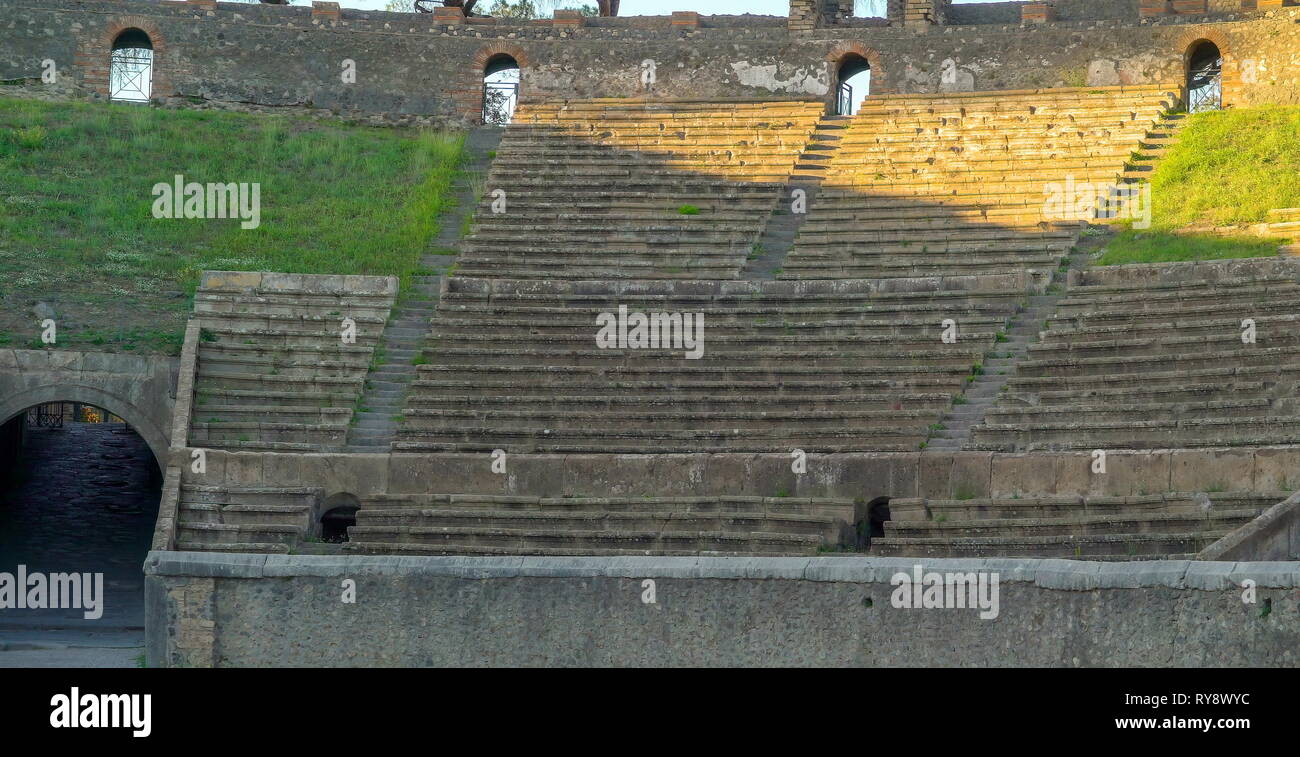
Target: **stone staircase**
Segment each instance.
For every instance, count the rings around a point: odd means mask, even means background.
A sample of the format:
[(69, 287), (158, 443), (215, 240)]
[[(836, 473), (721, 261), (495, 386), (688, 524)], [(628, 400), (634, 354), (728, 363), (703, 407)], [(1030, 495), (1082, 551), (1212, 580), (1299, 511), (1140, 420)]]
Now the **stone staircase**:
[[(1300, 278), (1289, 260), (1268, 259), (1120, 266), (1072, 272), (1072, 284), (1058, 301), (1042, 337), (1017, 364), (998, 402), (972, 430), (967, 448), (999, 451), (1281, 445), (1300, 443), (1300, 404), (1294, 400), (1300, 368)], [(1255, 342), (1243, 342), (1243, 320), (1255, 321)]]
[(176, 543), (177, 550), (270, 553), (287, 554), (311, 537), (314, 531), (316, 514), (323, 493), (322, 489), (308, 487), (213, 486), (186, 483), (180, 486)]
[(900, 557), (1047, 557), (1101, 560), (1193, 559), (1199, 551), (1256, 517), (1269, 507), (1289, 497), (1290, 491), (1266, 492), (1175, 493), (1124, 497), (1033, 496), (1029, 497), (953, 500), (895, 499), (890, 502), (890, 519), (884, 523), (884, 536), (871, 539), (870, 551), (872, 555)]
[(1023, 304), (1012, 318), (1004, 332), (1000, 333), (990, 352), (982, 362), (981, 372), (976, 374), (951, 409), (927, 439), (925, 451), (932, 453), (959, 450), (969, 441), (972, 428), (981, 424), (989, 410), (995, 406), (1018, 362), (1026, 356), (1031, 345), (1038, 342), (1044, 325), (1055, 312), (1056, 305), (1062, 296), (1066, 280), (1066, 271), (1081, 268), (1086, 264), (1089, 251), (1100, 243), (1095, 242), (1082, 246), (1070, 255), (1068, 267), (1054, 271), (1052, 282), (1045, 294), (1027, 294)]
[(486, 199), (465, 247), (457, 273), (471, 277), (554, 280), (665, 279), (733, 279), (738, 277), (822, 114), (822, 103), (806, 101), (737, 101), (647, 100), (616, 98), (521, 104), (506, 131), (488, 179), (488, 188), (506, 190), (504, 213), (487, 212), (491, 200)]
[(440, 220), (439, 231), (421, 260), (421, 266), (431, 274), (413, 276), (410, 289), (399, 298), (393, 316), (385, 326), (376, 355), (376, 359), (366, 377), (365, 388), (347, 435), (347, 452), (387, 452), (396, 435), (409, 386), (417, 374), (416, 361), (422, 355), (431, 322), (435, 316), (443, 281), (455, 268), (461, 243), (461, 230), (465, 216), (473, 212), (479, 198), (475, 196), (475, 177), (485, 175), (491, 162), (490, 154), (501, 141), (502, 128), (482, 127), (466, 133), (465, 159), (455, 185), (456, 203)]
[[(915, 451), (949, 407), (1024, 295), (1029, 279), (1023, 276), (873, 281), (730, 281), (544, 282), (456, 277), (449, 281), (434, 324), (436, 345), (429, 348), (429, 364), (419, 366), (394, 449), (405, 451), (471, 451), (635, 453), (726, 451)], [(703, 313), (707, 323), (702, 356), (688, 360), (683, 348), (600, 348), (595, 341), (597, 317), (622, 307), (633, 313)], [(951, 317), (964, 324), (964, 339), (953, 345), (941, 342), (941, 320)]]
[(1046, 186), (1110, 185), (1120, 181), (1133, 152), (1149, 140), (1158, 140), (1164, 114), (1178, 102), (1177, 92), (1163, 87), (1091, 88), (925, 95), (884, 95), (867, 98), (858, 114), (849, 119), (818, 188), (818, 202), (802, 225), (779, 278), (881, 278), (1055, 270), (1076, 240), (1081, 219), (1065, 211), (1078, 205), (1063, 203), (1059, 214), (1045, 207)]
[(548, 498), (469, 494), (373, 496), (357, 514), (357, 524), (350, 527), (345, 551), (364, 554), (613, 556), (624, 555), (811, 555), (825, 549), (836, 551), (854, 545), (854, 524), (859, 506), (846, 499), (740, 496), (710, 497), (574, 497)]
[[(1052, 284), (1045, 294), (1030, 295), (982, 366), (982, 370), (927, 441), (926, 451), (950, 451), (962, 448), (970, 442), (972, 429), (983, 424), (986, 416), (996, 406), (1017, 364), (1028, 356), (1031, 346), (1039, 341), (1068, 283), (1068, 272), (1085, 269), (1091, 256), (1103, 247), (1112, 234), (1100, 226), (1088, 226), (1088, 232), (1070, 252), (1065, 264), (1052, 273)], [(1186, 118), (1182, 114), (1167, 113), (1160, 116), (1140, 141), (1137, 160), (1129, 161), (1109, 198), (1118, 208), (1127, 200), (1119, 196), (1120, 187), (1148, 180), (1157, 163), (1175, 143)]]
[(1270, 209), (1268, 222), (1263, 225), (1262, 231), (1264, 235), (1289, 240), (1288, 244), (1283, 245), (1280, 249), (1281, 254), (1291, 256), (1300, 256), (1300, 208)]
[[(739, 278), (751, 280), (772, 280), (780, 273), (801, 227), (815, 203), (817, 191), (849, 120), (847, 116), (826, 116), (819, 122), (782, 191), (780, 200), (768, 219), (755, 250), (751, 253)], [(805, 212), (796, 213), (791, 210), (796, 190), (804, 191)]]
[(931, 429), (924, 451), (930, 453), (950, 452), (962, 448), (969, 438), (971, 428), (979, 424), (989, 409), (993, 407), (1015, 364), (1027, 351), (1029, 345), (1036, 341), (1043, 322), (1052, 312), (1059, 295), (1028, 295), (1026, 306), (1016, 314), (1005, 331), (1000, 333), (990, 352), (981, 363), (981, 370), (954, 401), (954, 405), (937, 425)]
[[(193, 446), (250, 451), (323, 451), (343, 449), (348, 425), (363, 388), (364, 379), (396, 295), (397, 281), (394, 277), (338, 276), (248, 272), (205, 271), (195, 296), (195, 317), (200, 327), (196, 356), (195, 392), (188, 439)], [(356, 324), (356, 343), (343, 342), (344, 321), (349, 318)]]

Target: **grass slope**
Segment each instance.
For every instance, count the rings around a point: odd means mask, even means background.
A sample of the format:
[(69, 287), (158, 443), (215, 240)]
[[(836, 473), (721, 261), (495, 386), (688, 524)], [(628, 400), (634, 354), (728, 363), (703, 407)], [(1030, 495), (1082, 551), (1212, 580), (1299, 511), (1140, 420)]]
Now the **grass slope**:
[(1189, 226), (1242, 225), (1266, 221), (1268, 209), (1300, 207), (1300, 107), (1272, 106), (1209, 112), (1189, 116), (1178, 142), (1152, 172), (1152, 226), (1147, 230), (1125, 229), (1109, 245), (1099, 264), (1148, 263), (1276, 255), (1278, 243), (1251, 236), (1224, 237), (1208, 234), (1174, 233)]
[[(437, 230), (438, 214), (453, 201), (450, 189), (462, 154), (462, 135), (348, 126), (339, 123), (205, 111), (174, 111), (131, 106), (0, 99), (0, 345), (30, 347), (40, 331), (30, 308), (37, 302), (51, 303), (58, 313), (60, 347), (176, 352), (200, 270), (213, 269), (410, 276)], [(243, 230), (238, 219), (154, 219), (152, 187), (179, 174), (188, 182), (260, 182), (261, 225)]]

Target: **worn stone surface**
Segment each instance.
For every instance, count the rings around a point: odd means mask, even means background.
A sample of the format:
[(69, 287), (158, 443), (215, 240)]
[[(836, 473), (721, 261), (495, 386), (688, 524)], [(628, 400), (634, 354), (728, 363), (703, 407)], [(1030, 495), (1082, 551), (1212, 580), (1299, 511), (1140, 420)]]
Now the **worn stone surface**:
[[(311, 556), (267, 556), (240, 565), (237, 577), (213, 577), (215, 554), (195, 564), (190, 553), (153, 553), (147, 564), (148, 582), (180, 620), (178, 640), (161, 637), (161, 626), (151, 631), (150, 654), (202, 665), (209, 638), (215, 666), (677, 666), (700, 665), (783, 666), (1191, 666), (1214, 665), (1290, 667), (1298, 663), (1297, 565), (1169, 562), (1109, 565), (1061, 560), (926, 560), (924, 571), (998, 573), (999, 616), (985, 621), (969, 609), (914, 610), (891, 607), (892, 575), (911, 571), (917, 560), (849, 558), (369, 558), (364, 561)], [(1259, 582), (1257, 604), (1243, 603), (1238, 585), (1249, 577)], [(343, 579), (356, 580), (356, 604), (341, 602)], [(655, 583), (655, 604), (641, 601), (647, 578)], [(1272, 599), (1272, 613), (1260, 617), (1263, 599)]]
[(37, 404), (60, 401), (79, 402), (102, 408), (126, 420), (148, 443), (160, 465), (166, 460), (172, 426), (178, 368), (178, 359), (62, 350), (20, 350), (0, 349), (0, 421), (4, 421)]

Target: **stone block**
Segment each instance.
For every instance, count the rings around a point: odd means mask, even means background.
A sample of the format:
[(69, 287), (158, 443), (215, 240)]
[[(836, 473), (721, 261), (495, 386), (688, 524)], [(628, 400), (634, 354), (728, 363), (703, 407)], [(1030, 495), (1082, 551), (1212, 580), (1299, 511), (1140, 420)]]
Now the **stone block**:
[(698, 28), (700, 25), (700, 17), (699, 13), (692, 11), (673, 11), (671, 15), (671, 19), (670, 23), (673, 28)]
[(1254, 450), (1254, 489), (1261, 491), (1294, 491), (1300, 489), (1300, 448), (1290, 447), (1273, 447)]
[(234, 452), (227, 455), (223, 484), (232, 485), (260, 486), (265, 484), (263, 466), (265, 454), (253, 452)]
[(949, 497), (956, 498), (987, 497), (991, 488), (991, 463), (992, 453), (980, 452), (959, 452), (953, 454), (949, 483)]
[(465, 23), (465, 16), (462, 7), (435, 7), (433, 16), (435, 24), (445, 24), (456, 25)]
[(312, 18), (337, 22), (341, 17), (341, 10), (338, 2), (327, 2), (320, 0), (314, 0), (312, 3)]
[(1055, 7), (1050, 3), (1027, 3), (1021, 7), (1021, 17), (1022, 23), (1047, 23), (1055, 20)]
[(1171, 451), (1170, 476), (1170, 489), (1174, 491), (1233, 491), (1250, 490), (1254, 488), (1254, 451), (1249, 449), (1184, 449)]
[(581, 27), (585, 25), (585, 18), (580, 11), (572, 10), (562, 10), (558, 9), (554, 11), (552, 24), (557, 27), (564, 27), (568, 28)]
[(1088, 457), (1090, 478), (1088, 494), (1120, 496), (1161, 493), (1169, 490), (1170, 470), (1170, 451), (1138, 451), (1107, 451), (1105, 473), (1091, 473), (1091, 456)]

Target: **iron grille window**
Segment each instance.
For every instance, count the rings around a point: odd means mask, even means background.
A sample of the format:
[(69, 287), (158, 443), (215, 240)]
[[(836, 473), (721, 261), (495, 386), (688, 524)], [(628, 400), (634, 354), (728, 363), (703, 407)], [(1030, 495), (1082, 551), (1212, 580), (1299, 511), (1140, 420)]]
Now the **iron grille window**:
[(148, 102), (151, 94), (153, 50), (145, 48), (123, 48), (112, 50), (109, 79), (111, 100), (126, 102)]
[(1193, 113), (1222, 109), (1222, 60), (1217, 60), (1198, 67), (1190, 72), (1188, 85), (1189, 101), (1189, 111)]
[(836, 111), (838, 115), (853, 115), (852, 111), (854, 99), (853, 98), (853, 89), (851, 85), (841, 82), (838, 87), (837, 102), (837, 107)]
[(483, 120), (485, 124), (504, 125), (510, 122), (517, 102), (518, 96), (519, 82), (485, 82), (484, 87), (483, 110)]

